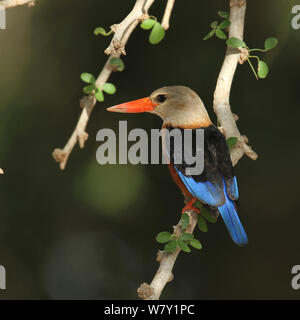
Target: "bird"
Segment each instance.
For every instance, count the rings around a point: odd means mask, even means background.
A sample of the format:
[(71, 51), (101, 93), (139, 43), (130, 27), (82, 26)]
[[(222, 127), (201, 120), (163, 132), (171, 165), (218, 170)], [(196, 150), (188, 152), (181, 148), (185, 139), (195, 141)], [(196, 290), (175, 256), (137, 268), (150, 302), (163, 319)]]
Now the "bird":
[[(169, 168), (171, 176), (187, 200), (186, 204), (182, 211), (183, 212), (189, 209), (199, 212), (199, 209), (194, 206), (198, 200), (213, 216), (218, 217), (220, 214), (232, 239), (238, 246), (242, 246), (248, 243), (248, 238), (237, 212), (237, 207), (239, 195), (236, 175), (235, 176), (226, 139), (222, 132), (213, 124), (201, 99), (195, 91), (185, 86), (177, 85), (179, 86), (167, 86), (156, 90), (147, 97), (107, 108), (110, 112), (133, 113), (147, 112), (157, 115), (163, 120), (163, 124), (162, 128), (170, 130), (176, 128), (181, 130), (188, 129), (194, 131), (198, 129), (203, 129), (204, 133), (204, 167), (202, 173), (195, 175), (188, 175), (185, 170), (188, 165), (183, 161), (178, 164), (174, 162), (174, 148), (170, 147), (167, 152), (170, 159)], [(192, 147), (194, 150), (198, 147), (193, 139)]]

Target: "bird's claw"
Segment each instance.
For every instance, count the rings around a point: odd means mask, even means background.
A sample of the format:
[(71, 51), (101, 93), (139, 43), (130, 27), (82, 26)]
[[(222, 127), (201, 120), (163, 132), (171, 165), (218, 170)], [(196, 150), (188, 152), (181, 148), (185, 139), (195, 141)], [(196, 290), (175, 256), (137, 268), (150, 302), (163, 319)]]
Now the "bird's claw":
[(187, 210), (191, 210), (195, 212), (200, 213), (200, 210), (192, 205), (194, 205), (194, 204), (197, 200), (198, 199), (194, 198), (190, 200), (186, 203), (186, 204), (182, 210), (182, 214), (184, 214)]

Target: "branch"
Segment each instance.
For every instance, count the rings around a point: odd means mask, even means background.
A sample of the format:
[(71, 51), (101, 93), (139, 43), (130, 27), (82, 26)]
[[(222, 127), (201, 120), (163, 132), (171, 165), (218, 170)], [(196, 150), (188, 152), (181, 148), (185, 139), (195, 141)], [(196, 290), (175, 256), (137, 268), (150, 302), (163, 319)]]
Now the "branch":
[(0, 6), (4, 7), (5, 9), (19, 6), (28, 4), (28, 7), (31, 7), (35, 5), (35, 0), (2, 0), (4, 1), (0, 1)]
[[(141, 284), (137, 291), (140, 298), (146, 300), (158, 300), (164, 288), (167, 283), (173, 280), (173, 275), (172, 270), (176, 260), (181, 250), (179, 247), (175, 251), (171, 252), (162, 251), (158, 251), (156, 260), (160, 263), (159, 267), (150, 285), (146, 283)], [(185, 213), (189, 215), (190, 219), (190, 223), (188, 227), (185, 232), (189, 233), (193, 233), (195, 227), (196, 227), (198, 219), (198, 213), (188, 209)], [(181, 225), (181, 219), (178, 224), (174, 226), (174, 230), (173, 234), (178, 238), (183, 232)]]
[[(214, 110), (220, 122), (222, 131), (227, 138), (234, 136), (239, 138), (238, 143), (231, 151), (231, 159), (234, 166), (244, 153), (255, 161), (257, 154), (247, 144), (247, 138), (241, 135), (236, 125), (238, 117), (231, 112), (229, 101), (231, 87), (236, 68), (241, 56), (242, 51), (228, 46), (223, 64), (218, 78), (214, 96)], [(148, 300), (155, 300), (159, 298), (166, 284), (173, 279), (172, 269), (181, 250), (179, 247), (178, 249), (171, 253), (163, 251), (159, 251), (157, 255), (157, 260), (160, 264), (158, 269), (150, 285), (144, 282), (138, 289), (138, 296), (143, 299)], [(235, 37), (243, 39), (244, 22), (246, 6), (246, 0), (230, 0), (230, 19), (231, 23), (229, 31), (229, 37)], [(193, 211), (188, 211), (190, 218), (190, 224), (187, 230), (192, 234), (197, 223), (197, 213)], [(179, 237), (182, 232), (181, 225), (181, 220), (174, 228), (174, 234)]]
[(173, 8), (175, 1), (176, 0), (168, 0), (165, 10), (162, 22), (162, 26), (165, 30), (169, 29), (169, 24), (170, 18)]
[[(105, 51), (106, 54), (110, 55), (105, 64), (96, 81), (96, 86), (100, 87), (105, 84), (113, 71), (113, 68), (110, 64), (110, 58), (119, 57), (121, 54), (126, 55), (125, 46), (129, 38), (133, 31), (140, 22), (148, 18), (148, 11), (155, 0), (137, 0), (132, 10), (128, 15), (121, 23), (111, 26), (111, 30), (114, 30), (114, 35), (109, 46)], [(65, 168), (68, 158), (77, 142), (79, 143), (80, 148), (83, 148), (88, 136), (87, 132), (85, 131), (91, 113), (97, 103), (95, 96), (91, 94), (91, 95), (83, 97), (80, 102), (80, 105), (83, 109), (74, 131), (63, 149), (58, 148), (53, 151), (52, 155), (57, 162), (59, 162), (61, 171)]]
[[(238, 142), (231, 152), (231, 157), (233, 165), (235, 165), (241, 157), (245, 154), (253, 160), (257, 160), (257, 155), (248, 144), (248, 140), (246, 136), (242, 136), (237, 128), (235, 116), (232, 114), (230, 106), (230, 92), (232, 83), (236, 68), (241, 56), (241, 50), (228, 46), (223, 64), (220, 72), (218, 78), (214, 95), (213, 107), (221, 126), (223, 132), (227, 138), (232, 137), (238, 137)], [(229, 37), (235, 37), (242, 40), (243, 38), (244, 23), (246, 6), (246, 0), (230, 0), (230, 18), (231, 24), (229, 28)]]

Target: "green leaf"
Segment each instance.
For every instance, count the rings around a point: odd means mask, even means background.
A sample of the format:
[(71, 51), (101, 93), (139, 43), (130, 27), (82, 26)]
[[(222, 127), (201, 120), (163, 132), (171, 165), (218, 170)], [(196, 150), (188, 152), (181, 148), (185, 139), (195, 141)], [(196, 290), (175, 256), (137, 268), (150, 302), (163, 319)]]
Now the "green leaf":
[(185, 233), (187, 232), (183, 233), (180, 237), (181, 240), (190, 240), (194, 238), (194, 235), (190, 233)]
[(150, 30), (154, 25), (156, 21), (152, 19), (146, 19), (148, 20), (144, 20), (140, 25), (141, 28), (145, 30)]
[(205, 232), (207, 232), (208, 229), (207, 224), (204, 218), (200, 216), (198, 216), (198, 226), (200, 230), (200, 231)]
[(175, 251), (177, 247), (177, 243), (175, 239), (172, 240), (165, 245), (164, 250), (167, 251)]
[(227, 37), (225, 33), (219, 28), (217, 28), (216, 31), (216, 36), (221, 39), (223, 40), (227, 39)]
[(229, 13), (225, 11), (218, 11), (218, 15), (223, 18), (225, 19), (229, 19)]
[(214, 223), (218, 220), (216, 218), (212, 216), (210, 212), (205, 208), (202, 208), (200, 214), (208, 221), (212, 223)]
[(94, 76), (90, 73), (84, 72), (86, 73), (82, 73), (80, 77), (82, 81), (86, 82), (87, 83), (94, 83), (96, 81)]
[(96, 99), (100, 102), (103, 102), (104, 100), (104, 96), (102, 90), (100, 90), (97, 88), (96, 87), (96, 91), (95, 95)]
[(218, 26), (218, 22), (217, 21), (213, 21), (210, 26), (212, 27), (210, 28), (216, 28)]
[(261, 60), (259, 60), (258, 65), (258, 74), (259, 78), (263, 79), (264, 77), (265, 79), (269, 71), (268, 65), (263, 61)]
[(202, 250), (202, 245), (200, 241), (196, 239), (194, 239), (190, 241), (189, 244), (193, 247), (200, 250), (201, 248)]
[(106, 83), (102, 86), (102, 90), (108, 94), (114, 94), (116, 91), (116, 87), (111, 83)]
[(238, 140), (238, 138), (236, 137), (230, 137), (226, 140), (228, 148), (230, 151), (236, 144)]
[(229, 38), (226, 42), (227, 45), (238, 48), (239, 47), (246, 47), (246, 43), (243, 41), (237, 38), (232, 37), (234, 38)]
[(156, 241), (159, 243), (165, 243), (171, 240), (171, 238), (172, 234), (169, 232), (160, 232), (156, 237)]
[(101, 34), (101, 35), (105, 36), (109, 36), (112, 32), (112, 30), (108, 31), (110, 32), (106, 32), (106, 30), (102, 27), (98, 27), (94, 30), (94, 34), (97, 35)]
[(266, 39), (264, 43), (265, 50), (270, 50), (276, 47), (278, 43), (278, 39), (275, 38), (275, 37), (271, 37), (267, 39)]
[(182, 215), (181, 221), (182, 225), (182, 229), (184, 230), (188, 227), (189, 223), (189, 215), (185, 213), (185, 214)]
[(154, 26), (150, 34), (149, 38), (149, 42), (152, 44), (156, 44), (158, 43), (164, 38), (165, 34), (165, 30), (164, 30), (159, 22), (155, 22)]
[(83, 92), (86, 94), (90, 94), (94, 91), (92, 90), (95, 90), (95, 85), (93, 84), (89, 84), (91, 85), (86, 86), (83, 88)]
[(207, 40), (214, 36), (215, 33), (215, 29), (211, 30), (203, 39), (203, 40)]
[(202, 209), (204, 207), (201, 202), (197, 200), (194, 204), (194, 207), (195, 205), (198, 209)]
[(229, 20), (224, 20), (218, 27), (221, 29), (225, 29), (229, 27), (231, 23)]
[(124, 64), (123, 60), (121, 58), (117, 58), (115, 57), (110, 59), (110, 65), (112, 65), (113, 66), (115, 70), (119, 71), (123, 71), (125, 67)]
[(191, 252), (191, 250), (187, 244), (187, 243), (180, 239), (177, 240), (178, 245), (183, 251), (187, 252)]

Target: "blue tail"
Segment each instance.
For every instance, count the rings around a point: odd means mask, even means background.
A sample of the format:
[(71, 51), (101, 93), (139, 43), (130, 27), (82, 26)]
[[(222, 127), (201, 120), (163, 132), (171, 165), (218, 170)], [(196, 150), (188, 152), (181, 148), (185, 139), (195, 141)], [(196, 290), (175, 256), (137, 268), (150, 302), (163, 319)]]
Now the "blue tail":
[(235, 206), (232, 200), (228, 197), (226, 187), (224, 182), (224, 192), (226, 197), (226, 201), (224, 205), (218, 207), (220, 213), (229, 232), (232, 239), (237, 245), (242, 246), (248, 243), (248, 239), (245, 231), (242, 225), (237, 213), (235, 209)]

